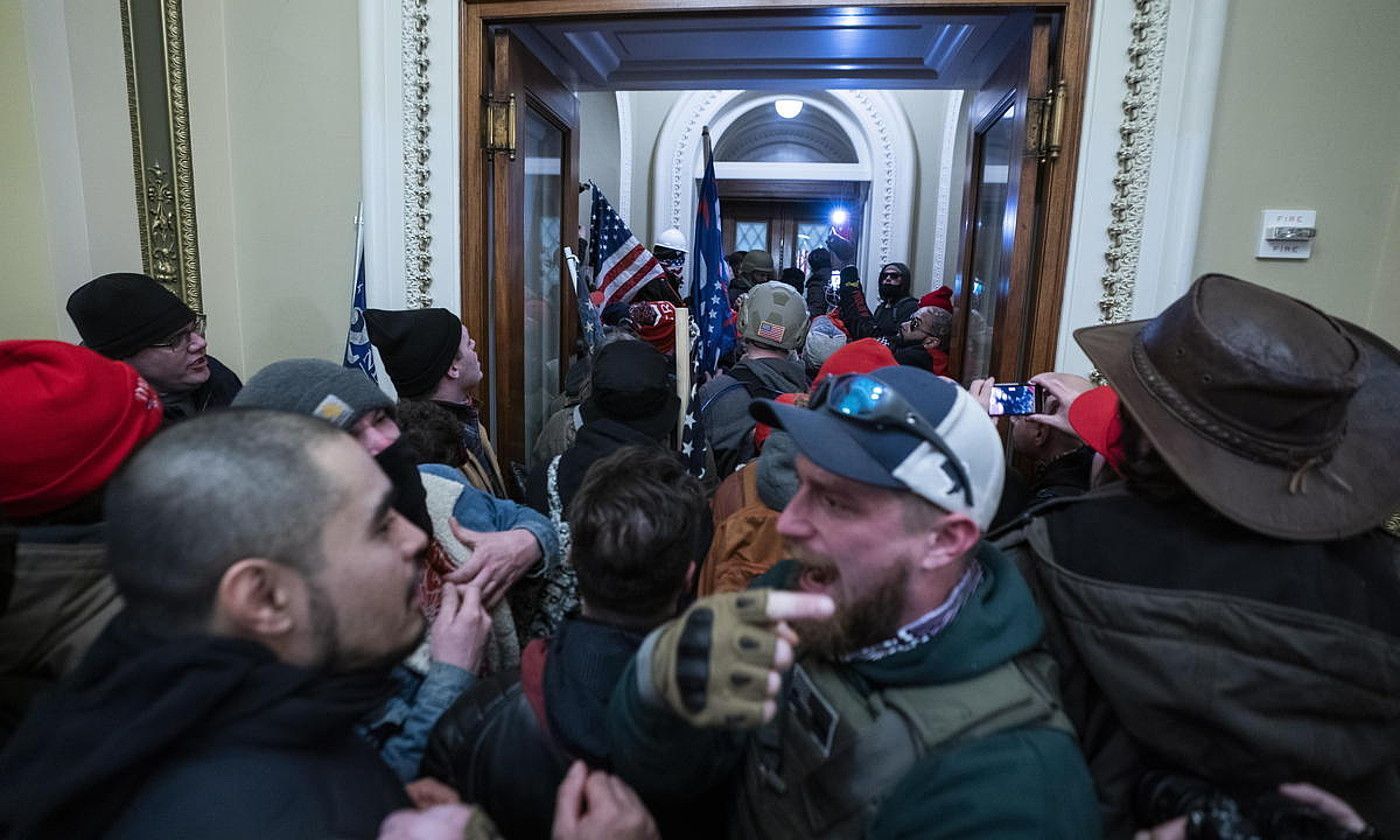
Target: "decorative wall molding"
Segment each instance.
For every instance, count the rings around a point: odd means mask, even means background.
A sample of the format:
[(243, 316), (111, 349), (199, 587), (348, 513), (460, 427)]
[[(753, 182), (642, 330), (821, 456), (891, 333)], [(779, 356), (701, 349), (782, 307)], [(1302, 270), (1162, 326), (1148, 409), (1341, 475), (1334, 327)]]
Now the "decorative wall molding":
[(429, 17), (428, 0), (403, 0), (401, 24), (403, 112), (403, 184), (404, 272), (406, 303), (411, 308), (432, 306), (432, 256), (430, 250), (432, 238), (429, 228), (432, 217), (429, 207), (432, 193), (430, 187), (431, 130), (430, 125), (428, 35)]
[(941, 285), (949, 285), (946, 267), (947, 245), (954, 160), (956, 152), (958, 132), (962, 114), (963, 90), (949, 91), (943, 131), (939, 168), (939, 175), (934, 242), (933, 270), (929, 289), (936, 289)]
[(615, 95), (619, 141), (619, 186), (616, 209), (622, 219), (631, 219), (633, 160), (633, 141), (632, 102), (630, 93), (625, 91), (616, 91)]
[[(1074, 330), (1113, 319), (1152, 317), (1185, 290), (1192, 269), (1228, 10), (1227, 0), (1168, 0), (1148, 0), (1131, 3), (1097, 3), (1094, 7), (1068, 256), (1056, 362), (1056, 369), (1087, 374), (1093, 367), (1073, 338)], [(1118, 262), (1110, 267), (1109, 254)]]
[(1130, 26), (1132, 39), (1128, 48), (1129, 68), (1124, 80), (1127, 90), (1122, 102), (1123, 117), (1119, 127), (1120, 142), (1117, 154), (1117, 172), (1113, 178), (1114, 194), (1110, 206), (1111, 222), (1108, 227), (1109, 246), (1104, 255), (1106, 266), (1101, 279), (1103, 293), (1099, 303), (1100, 323), (1117, 323), (1131, 319), (1150, 178), (1163, 60), (1166, 50), (1169, 0), (1134, 0), (1134, 11)]
[[(833, 117), (848, 134), (871, 185), (859, 260), (866, 282), (874, 282), (880, 265), (893, 259), (904, 259), (908, 253), (914, 219), (913, 188), (917, 180), (917, 161), (912, 132), (903, 109), (887, 92), (864, 90), (836, 90), (795, 96)], [(694, 184), (703, 167), (701, 129), (708, 124), (714, 143), (737, 118), (752, 109), (770, 104), (779, 95), (757, 91), (693, 91), (676, 100), (659, 130), (653, 173), (656, 189), (653, 195), (652, 234), (671, 226), (686, 230), (693, 225)]]

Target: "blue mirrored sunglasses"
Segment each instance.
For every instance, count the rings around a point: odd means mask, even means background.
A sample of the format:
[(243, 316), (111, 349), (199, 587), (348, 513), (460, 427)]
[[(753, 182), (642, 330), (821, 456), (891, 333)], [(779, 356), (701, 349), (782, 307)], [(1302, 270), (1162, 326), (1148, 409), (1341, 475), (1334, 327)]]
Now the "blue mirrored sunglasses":
[(889, 385), (865, 374), (852, 373), (826, 377), (807, 405), (812, 410), (826, 410), (847, 419), (880, 429), (899, 429), (916, 435), (926, 441), (944, 456), (958, 489), (960, 489), (969, 508), (974, 505), (970, 482), (960, 460), (953, 454), (941, 435), (902, 397)]

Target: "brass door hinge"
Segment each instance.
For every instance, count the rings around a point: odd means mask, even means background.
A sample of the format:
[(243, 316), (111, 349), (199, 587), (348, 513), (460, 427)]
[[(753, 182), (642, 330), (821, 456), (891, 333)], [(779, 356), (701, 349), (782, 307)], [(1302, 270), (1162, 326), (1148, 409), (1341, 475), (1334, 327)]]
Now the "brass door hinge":
[(485, 100), (484, 127), (484, 147), (488, 158), (498, 153), (506, 153), (513, 162), (516, 158), (516, 97), (513, 93), (504, 99), (489, 97)]
[(1066, 82), (1062, 79), (1050, 87), (1043, 97), (1028, 97), (1026, 156), (1035, 157), (1041, 163), (1058, 159), (1061, 149), (1066, 89)]

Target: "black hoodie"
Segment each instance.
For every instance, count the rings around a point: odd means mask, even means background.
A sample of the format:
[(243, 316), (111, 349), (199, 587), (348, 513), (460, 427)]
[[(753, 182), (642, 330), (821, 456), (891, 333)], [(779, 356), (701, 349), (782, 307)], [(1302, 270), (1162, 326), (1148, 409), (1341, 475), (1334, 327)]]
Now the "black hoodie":
[(373, 836), (386, 814), (409, 803), (396, 777), (353, 732), (353, 724), (382, 701), (391, 687), (383, 671), (328, 675), (282, 663), (266, 648), (250, 641), (204, 636), (158, 639), (121, 614), (108, 625), (72, 678), (30, 713), (0, 758), (0, 835), (11, 837), (241, 837), (272, 838)]

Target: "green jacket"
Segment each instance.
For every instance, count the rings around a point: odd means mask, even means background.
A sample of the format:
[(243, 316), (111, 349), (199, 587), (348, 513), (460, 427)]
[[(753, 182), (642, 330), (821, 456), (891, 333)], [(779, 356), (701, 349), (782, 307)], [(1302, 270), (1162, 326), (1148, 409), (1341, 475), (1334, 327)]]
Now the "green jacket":
[[(986, 837), (1093, 838), (1099, 836), (1100, 824), (1091, 779), (1071, 734), (1051, 726), (1027, 725), (955, 742), (920, 757), (890, 788), (875, 794), (871, 817), (861, 833), (871, 837)], [(774, 721), (751, 733), (693, 729), (666, 710), (645, 704), (638, 690), (634, 662), (619, 684), (609, 710), (608, 725), (616, 771), (651, 802), (684, 802), (715, 786), (739, 780), (732, 834), (741, 834), (744, 808), (763, 809), (771, 791), (751, 782), (753, 755), (779, 736), (778, 728), (790, 710), (782, 709)], [(1044, 626), (1019, 572), (996, 549), (984, 542), (976, 554), (985, 571), (983, 579), (954, 621), (928, 643), (875, 662), (838, 665), (811, 663), (839, 673), (875, 692), (954, 684), (985, 675), (1018, 658), (1034, 655)], [(786, 582), (793, 576), (791, 563), (776, 566), (755, 584)], [(803, 836), (808, 833), (795, 824), (787, 836)], [(792, 679), (783, 701), (790, 706)]]

